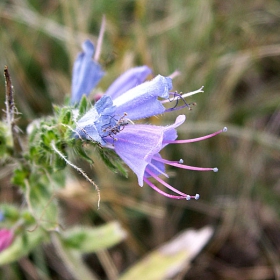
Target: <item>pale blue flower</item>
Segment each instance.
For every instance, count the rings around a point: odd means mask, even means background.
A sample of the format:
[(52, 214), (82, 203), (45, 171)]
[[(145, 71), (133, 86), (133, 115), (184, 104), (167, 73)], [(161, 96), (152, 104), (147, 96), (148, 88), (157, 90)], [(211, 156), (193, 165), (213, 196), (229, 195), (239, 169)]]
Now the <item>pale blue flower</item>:
[(79, 102), (84, 93), (87, 97), (94, 87), (99, 83), (100, 79), (104, 76), (104, 72), (102, 68), (98, 62), (93, 60), (93, 55), (95, 50), (94, 46), (90, 40), (86, 40), (82, 46), (83, 52), (80, 53), (75, 61), (73, 68), (72, 80), (72, 84), (71, 103), (73, 104)]
[[(175, 199), (189, 199), (193, 198), (198, 199), (200, 195), (191, 196), (179, 191), (168, 184), (157, 176), (162, 175), (168, 177), (165, 171), (165, 166), (169, 165), (180, 168), (201, 171), (218, 171), (218, 168), (207, 168), (188, 166), (183, 164), (183, 160), (175, 161), (169, 161), (162, 158), (159, 153), (167, 144), (178, 144), (196, 142), (212, 137), (226, 130), (221, 130), (209, 135), (199, 138), (184, 140), (176, 140), (177, 136), (176, 128), (186, 120), (184, 115), (178, 116), (174, 124), (169, 126), (159, 126), (143, 124), (134, 124), (133, 121), (150, 117), (190, 106), (185, 102), (184, 98), (201, 91), (202, 88), (197, 91), (181, 95), (176, 92), (171, 92), (173, 79), (159, 75), (150, 81), (144, 82), (151, 71), (146, 65), (128, 70), (117, 79), (113, 83), (101, 98), (96, 102), (94, 106), (77, 121), (75, 131), (77, 137), (96, 142), (103, 146), (114, 150), (120, 157), (131, 169), (137, 176), (139, 185), (143, 186), (144, 182), (161, 194), (167, 197)], [(78, 69), (79, 64), (83, 65), (83, 69), (90, 68), (92, 72), (90, 75), (85, 71), (80, 72), (80, 82), (76, 82), (79, 86), (74, 99), (77, 103), (83, 94), (88, 94), (98, 82), (101, 77), (99, 68), (95, 64), (91, 64), (93, 51), (92, 44), (87, 43), (92, 51), (78, 59), (77, 66)], [(165, 192), (156, 187), (148, 178), (152, 177), (169, 189), (179, 195), (172, 195)], [(163, 105), (168, 102), (175, 102), (175, 106), (167, 108)], [(177, 106), (180, 99), (185, 103), (181, 106)], [(87, 82), (90, 78), (91, 83)], [(75, 70), (76, 75), (78, 70)]]
[(115, 99), (127, 91), (143, 83), (152, 72), (152, 71), (148, 66), (144, 65), (144, 66), (135, 67), (128, 70), (118, 77), (110, 86), (107, 90), (105, 94), (109, 96), (113, 99)]
[(77, 126), (76, 128), (77, 136), (98, 142), (102, 145), (105, 145), (103, 138), (108, 135), (113, 136), (134, 120), (145, 118), (164, 113), (166, 109), (158, 98), (160, 97), (165, 99), (169, 97), (169, 91), (172, 87), (172, 82), (170, 78), (158, 75), (157, 77), (150, 81), (141, 84), (120, 95), (115, 99), (112, 100), (112, 98), (106, 94), (98, 101), (96, 102), (95, 106), (77, 121)]
[[(158, 175), (163, 175), (168, 177), (165, 171), (165, 166), (168, 165), (184, 169), (199, 171), (212, 171), (217, 172), (218, 168), (206, 168), (184, 165), (182, 158), (178, 161), (171, 161), (163, 159), (159, 153), (167, 144), (178, 144), (196, 142), (201, 141), (214, 136), (227, 130), (225, 128), (209, 135), (198, 138), (185, 140), (176, 140), (177, 136), (176, 128), (182, 124), (185, 120), (185, 115), (179, 115), (173, 125), (167, 126), (160, 126), (140, 124), (134, 125), (129, 124), (117, 133), (116, 138), (109, 135), (103, 139), (110, 148), (114, 149), (116, 152), (138, 177), (138, 184), (142, 187), (144, 182), (161, 194), (172, 199), (186, 199), (188, 200), (192, 198), (198, 199), (200, 195), (191, 196), (179, 191), (171, 186), (161, 179)], [(147, 178), (152, 177), (166, 187), (179, 195), (171, 195), (159, 189)]]

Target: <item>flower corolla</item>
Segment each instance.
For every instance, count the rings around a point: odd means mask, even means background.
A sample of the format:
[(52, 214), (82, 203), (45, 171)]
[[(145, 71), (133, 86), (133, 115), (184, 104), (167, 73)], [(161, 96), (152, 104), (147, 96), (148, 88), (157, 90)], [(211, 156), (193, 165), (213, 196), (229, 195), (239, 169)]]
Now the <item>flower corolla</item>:
[[(163, 175), (168, 177), (165, 171), (165, 166), (170, 165), (180, 168), (201, 171), (212, 171), (217, 172), (218, 168), (206, 168), (184, 165), (182, 158), (178, 161), (169, 161), (162, 158), (159, 153), (166, 145), (171, 144), (187, 143), (200, 141), (214, 136), (226, 130), (225, 128), (214, 133), (198, 138), (183, 140), (176, 140), (177, 136), (176, 128), (182, 124), (185, 120), (185, 115), (179, 115), (174, 124), (167, 126), (159, 126), (144, 124), (134, 124), (133, 121), (150, 117), (191, 106), (184, 101), (185, 97), (202, 91), (202, 88), (194, 92), (182, 95), (175, 92), (171, 92), (172, 86), (172, 78), (159, 75), (149, 81), (144, 82), (151, 73), (151, 69), (146, 66), (141, 66), (130, 69), (120, 76), (108, 89), (89, 111), (84, 114), (76, 123), (75, 133), (77, 138), (85, 139), (97, 142), (102, 146), (113, 149), (138, 177), (138, 183), (141, 187), (146, 182), (152, 188), (163, 195), (175, 199), (189, 199), (193, 198), (198, 199), (199, 195), (190, 196), (174, 188), (161, 179), (158, 175)], [(148, 178), (152, 177), (160, 183), (178, 195), (171, 195), (156, 187)], [(91, 76), (85, 72), (82, 73), (90, 80), (96, 79), (99, 74), (95, 73)], [(83, 64), (90, 65), (85, 59), (91, 59), (90, 55), (83, 55)], [(172, 108), (167, 108), (163, 105), (168, 102), (175, 104)], [(89, 73), (100, 70), (94, 65)], [(183, 100), (184, 104), (178, 108), (178, 100)], [(83, 90), (78, 91), (88, 94), (89, 91)], [(77, 96), (81, 98), (81, 94), (73, 94)], [(85, 81), (84, 75), (80, 80)], [(89, 89), (95, 83), (91, 83)]]

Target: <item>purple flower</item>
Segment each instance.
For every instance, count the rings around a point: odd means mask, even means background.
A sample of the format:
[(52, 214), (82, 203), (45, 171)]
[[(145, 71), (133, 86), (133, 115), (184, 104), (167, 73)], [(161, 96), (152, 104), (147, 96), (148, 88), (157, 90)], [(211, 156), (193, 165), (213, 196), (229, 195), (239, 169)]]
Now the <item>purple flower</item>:
[(125, 72), (113, 82), (106, 92), (106, 95), (110, 96), (113, 99), (115, 99), (127, 91), (133, 88), (138, 85), (142, 84), (152, 72), (152, 71), (149, 67), (144, 65), (144, 66), (135, 67), (130, 69)]
[[(146, 65), (128, 70), (117, 79), (108, 89), (105, 93), (96, 103), (93, 108), (83, 115), (76, 123), (75, 136), (80, 138), (97, 142), (103, 146), (114, 150), (131, 169), (137, 175), (139, 185), (143, 186), (144, 182), (161, 194), (167, 197), (175, 199), (189, 199), (193, 198), (198, 199), (200, 195), (191, 196), (181, 192), (160, 179), (159, 174), (168, 177), (165, 171), (165, 166), (170, 165), (179, 168), (201, 171), (212, 171), (217, 172), (218, 168), (206, 168), (189, 166), (183, 164), (183, 160), (175, 161), (169, 161), (162, 158), (159, 153), (168, 144), (180, 144), (200, 141), (214, 136), (226, 130), (226, 128), (209, 135), (199, 138), (184, 140), (176, 140), (177, 136), (176, 128), (186, 120), (184, 115), (178, 116), (174, 124), (169, 126), (159, 126), (143, 124), (134, 124), (132, 121), (150, 117), (191, 106), (185, 102), (184, 98), (191, 95), (202, 91), (202, 88), (196, 91), (181, 95), (176, 92), (171, 92), (173, 79), (159, 75), (150, 81), (144, 82), (151, 71)], [(80, 89), (72, 92), (72, 100), (78, 102), (82, 95), (90, 92), (102, 76), (100, 74), (99, 69), (95, 64), (91, 65), (93, 50), (93, 45), (87, 41), (89, 46), (91, 46), (89, 55), (85, 55), (78, 59), (77, 65), (81, 64), (84, 70), (88, 67), (90, 71), (83, 71), (79, 72), (75, 70), (74, 74), (80, 73), (79, 77), (81, 82), (76, 82)], [(164, 186), (178, 194), (172, 195), (165, 192), (156, 187), (148, 178), (152, 177)], [(166, 103), (175, 104), (168, 108), (163, 105)], [(183, 101), (183, 105), (178, 106), (179, 100)], [(73, 95), (75, 91), (79, 93)]]
[[(116, 99), (112, 99), (109, 95), (105, 94), (100, 100), (96, 102), (95, 106), (85, 114), (82, 118), (78, 120), (76, 130), (77, 136), (98, 142), (103, 145), (107, 144), (103, 140), (107, 135), (111, 136), (115, 135), (125, 127), (128, 124), (135, 120), (145, 118), (164, 113), (166, 109), (158, 98), (160, 97), (165, 99), (169, 99), (169, 92), (172, 87), (172, 82), (170, 78), (159, 75), (152, 80), (139, 85), (118, 96)], [(131, 80), (131, 76), (127, 79)]]
[(0, 252), (2, 252), (2, 251), (10, 246), (13, 240), (14, 236), (13, 231), (12, 231), (8, 229), (2, 228), (4, 229), (0, 229)]
[[(96, 86), (104, 75), (105, 73), (99, 63), (93, 59), (93, 57), (95, 50), (93, 43), (89, 40), (86, 40), (82, 46), (83, 52), (80, 53), (75, 61), (73, 68), (72, 80), (72, 84), (71, 103), (74, 104), (80, 101), (80, 100), (84, 93), (87, 97), (90, 93)], [(140, 66), (128, 70), (124, 73), (117, 79), (111, 85), (105, 93), (110, 96), (113, 100), (123, 93), (136, 86), (142, 83), (146, 80), (147, 76), (151, 74), (152, 72), (150, 68), (146, 66)]]
[[(175, 140), (177, 136), (176, 128), (185, 121), (185, 115), (179, 115), (173, 125), (162, 127), (163, 126), (147, 125), (127, 125), (123, 130), (119, 131), (115, 138), (108, 136), (103, 139), (108, 145), (111, 144), (111, 146), (122, 159), (132, 170), (138, 176), (138, 184), (142, 187), (144, 182), (161, 194), (167, 197), (175, 199), (186, 199), (188, 200), (192, 198), (198, 199), (200, 195), (191, 196), (181, 192), (168, 184), (158, 177), (159, 174), (168, 177), (165, 171), (165, 166), (168, 165), (174, 166), (180, 168), (199, 171), (212, 171), (217, 172), (218, 168), (206, 168), (184, 165), (182, 160), (176, 161), (169, 161), (162, 158), (159, 153), (167, 144), (180, 144), (200, 141), (214, 136), (226, 130), (226, 128), (206, 136), (198, 138), (185, 140)], [(171, 195), (162, 191), (158, 188), (147, 178), (152, 177), (166, 187), (179, 195)]]
[[(179, 168), (200, 171), (212, 171), (217, 172), (218, 168), (206, 168), (189, 166), (183, 164), (183, 160), (175, 161), (169, 161), (162, 158), (159, 153), (167, 144), (179, 144), (195, 142), (207, 139), (227, 130), (226, 129), (220, 130), (212, 134), (197, 138), (185, 140), (176, 140), (177, 136), (176, 128), (186, 120), (184, 115), (178, 116), (175, 123), (169, 126), (160, 126), (141, 124), (133, 124), (130, 119), (127, 119), (127, 114), (123, 113), (122, 118), (116, 118), (116, 112), (117, 106), (113, 102), (110, 97), (106, 95), (98, 101), (95, 106), (78, 121), (76, 131), (80, 138), (82, 138), (98, 142), (105, 147), (113, 149), (132, 170), (137, 175), (139, 185), (142, 186), (144, 182), (161, 194), (167, 197), (175, 199), (189, 199), (193, 198), (198, 199), (200, 195), (191, 196), (181, 192), (163, 181), (158, 175), (163, 175), (168, 177), (165, 171), (165, 166), (170, 165)], [(179, 195), (171, 195), (159, 189), (147, 178), (152, 177), (164, 186)]]
[(75, 61), (73, 69), (72, 86), (71, 103), (73, 104), (79, 102), (83, 94), (87, 96), (89, 95), (93, 88), (97, 85), (104, 74), (104, 72), (98, 62), (94, 61), (93, 58), (94, 50), (95, 52), (94, 46), (91, 41), (87, 40), (82, 45), (83, 52), (80, 53)]

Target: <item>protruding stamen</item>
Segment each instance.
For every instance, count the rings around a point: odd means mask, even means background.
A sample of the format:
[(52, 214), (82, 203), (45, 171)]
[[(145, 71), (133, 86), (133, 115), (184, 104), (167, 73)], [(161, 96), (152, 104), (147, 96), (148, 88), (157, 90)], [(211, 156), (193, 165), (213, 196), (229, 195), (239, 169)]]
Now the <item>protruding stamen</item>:
[(209, 168), (197, 167), (185, 165), (178, 163), (170, 161), (157, 157), (153, 157), (153, 161), (154, 160), (165, 163), (166, 164), (177, 167), (178, 168), (186, 169), (190, 170), (201, 171), (212, 171), (217, 172), (218, 170), (218, 168)]
[(159, 177), (147, 168), (146, 169), (145, 171), (151, 176), (164, 186), (174, 192), (180, 195), (185, 196), (186, 196), (186, 194), (178, 190), (170, 185), (164, 181)]
[(184, 98), (194, 95), (201, 92), (205, 92), (203, 90), (204, 86), (201, 87), (201, 88), (195, 91), (183, 94), (181, 97)]
[(146, 183), (153, 189), (162, 195), (169, 198), (174, 199), (178, 199), (176, 200), (183, 199), (190, 200), (192, 198), (196, 198), (194, 197), (183, 193), (183, 195), (175, 196), (177, 195), (171, 195), (163, 191), (158, 188), (146, 178), (144, 176), (144, 182)]
[[(183, 97), (182, 99), (182, 93), (178, 93), (177, 91), (175, 92), (171, 92), (168, 94), (172, 96), (172, 99), (168, 99), (168, 102), (176, 102), (174, 106), (165, 110), (165, 112), (170, 112), (182, 109), (187, 107), (190, 110), (192, 110), (192, 106), (194, 106), (197, 104), (195, 103), (187, 103)], [(184, 103), (185, 104), (181, 106), (177, 106), (179, 102), (179, 100), (182, 100)], [(166, 103), (166, 100), (165, 100), (161, 102), (164, 103)]]
[(226, 132), (227, 130), (227, 129), (225, 126), (224, 128), (211, 134), (206, 135), (201, 137), (189, 139), (181, 140), (167, 141), (163, 141), (163, 144), (179, 144), (190, 143), (197, 142), (208, 139), (209, 138), (211, 138), (223, 132)]
[[(177, 100), (186, 98), (187, 97), (194, 95), (201, 92), (205, 92), (203, 90), (204, 86), (201, 87), (201, 88), (195, 91), (189, 92), (190, 93), (185, 93), (175, 98), (177, 99)], [(167, 103), (170, 101), (168, 100), (164, 100), (160, 103), (165, 104), (163, 103)]]

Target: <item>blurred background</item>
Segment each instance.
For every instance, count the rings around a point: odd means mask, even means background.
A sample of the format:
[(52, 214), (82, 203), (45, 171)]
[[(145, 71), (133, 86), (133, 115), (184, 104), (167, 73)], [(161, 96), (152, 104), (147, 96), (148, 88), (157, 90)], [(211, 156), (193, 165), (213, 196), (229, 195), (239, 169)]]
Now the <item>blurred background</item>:
[[(212, 237), (202, 251), (172, 279), (280, 279), (280, 126), (280, 0), (229, 1), (217, 0), (156, 0), (152, 1), (142, 0), (72, 0), (2, 0), (0, 4), (0, 55), (1, 69), (8, 65), (12, 78), (18, 110), (22, 113), (18, 124), (24, 130), (32, 119), (52, 114), (52, 104), (62, 105), (66, 97), (70, 96), (72, 67), (82, 43), (87, 37), (96, 43), (103, 15), (106, 15), (106, 28), (100, 62), (107, 73), (96, 89), (104, 92), (113, 80), (128, 68), (139, 65), (149, 65), (155, 74), (168, 75), (178, 70), (182, 73), (174, 81), (174, 89), (180, 92), (189, 92), (204, 86), (204, 92), (191, 97), (187, 100), (198, 104), (190, 111), (186, 110), (187, 120), (179, 129), (179, 139), (185, 139), (201, 136), (228, 126), (228, 132), (203, 142), (169, 146), (163, 151), (162, 156), (170, 160), (184, 159), (186, 165), (220, 168), (218, 173), (204, 173), (168, 168), (170, 185), (190, 194), (200, 193), (199, 201), (174, 201), (163, 197), (146, 186), (139, 188), (135, 175), (130, 171), (128, 179), (109, 171), (98, 157), (92, 154), (95, 164), (91, 170), (88, 166), (82, 166), (98, 184), (101, 190), (101, 208), (97, 211), (96, 196), (80, 186), (77, 180), (70, 183), (57, 195), (66, 227), (79, 223), (94, 226), (114, 220), (118, 220), (128, 233), (126, 240), (106, 252), (106, 258), (101, 254), (89, 254), (83, 258), (99, 279), (118, 279), (118, 275), (182, 231), (190, 228), (199, 229), (209, 225), (214, 232)], [(38, 254), (31, 255), (8, 268), (17, 271), (15, 279), (73, 279), (62, 264), (57, 261), (52, 245), (42, 245), (44, 249), (40, 257), (46, 268), (46, 272), (36, 277)], [(2, 181), (0, 202), (22, 204), (16, 187)], [(171, 124), (177, 116), (176, 112), (146, 121), (157, 124)], [(4, 79), (1, 74), (0, 106), (4, 109)], [(144, 274), (138, 279), (146, 279)]]

